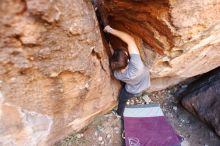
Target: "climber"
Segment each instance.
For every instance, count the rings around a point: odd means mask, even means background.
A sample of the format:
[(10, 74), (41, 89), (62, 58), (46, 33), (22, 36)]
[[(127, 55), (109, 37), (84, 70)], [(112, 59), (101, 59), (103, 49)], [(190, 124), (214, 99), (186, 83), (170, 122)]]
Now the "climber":
[(119, 38), (127, 44), (128, 48), (129, 56), (126, 51), (121, 49), (121, 48), (114, 49), (114, 53), (110, 59), (110, 66), (113, 72), (115, 78), (125, 83), (125, 85), (121, 90), (119, 96), (119, 102), (117, 112), (118, 115), (123, 117), (123, 113), (126, 105), (127, 100), (133, 97), (136, 97), (141, 95), (143, 91), (149, 87), (150, 85), (150, 77), (148, 68), (144, 66), (143, 62), (142, 62), (138, 48), (133, 37), (126, 33), (112, 28), (108, 25), (104, 28), (104, 31), (115, 36)]

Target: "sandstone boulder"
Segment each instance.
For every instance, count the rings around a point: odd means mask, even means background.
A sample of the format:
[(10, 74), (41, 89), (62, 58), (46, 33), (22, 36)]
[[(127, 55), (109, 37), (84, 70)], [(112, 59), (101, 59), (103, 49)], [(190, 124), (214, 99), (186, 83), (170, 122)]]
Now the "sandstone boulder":
[[(58, 1), (32, 0), (3, 0), (0, 4), (0, 145), (10, 146), (15, 145), (22, 146), (43, 145), (49, 145), (71, 133), (80, 130), (86, 125), (97, 115), (105, 112), (112, 108), (115, 104), (115, 100), (119, 87), (119, 83), (112, 78), (109, 70), (107, 50), (103, 47), (102, 41), (93, 7), (90, 1), (78, 0), (62, 0)], [(220, 18), (220, 7), (219, 0), (196, 0), (192, 1), (188, 0), (156, 0), (158, 1), (150, 0), (146, 1), (142, 0), (94, 0), (95, 5), (97, 6), (99, 11), (113, 27), (123, 30), (134, 36), (141, 52), (141, 55), (146, 65), (150, 68), (152, 83), (151, 91), (162, 89), (179, 82), (187, 78), (204, 73), (219, 66), (220, 64)], [(111, 37), (111, 43), (113, 47), (125, 46), (119, 39)]]
[(217, 69), (212, 71), (205, 75), (204, 75), (197, 80), (192, 83), (186, 88), (184, 92), (183, 92), (178, 96), (182, 99), (181, 101), (184, 107), (190, 112), (199, 117), (202, 121), (206, 123), (215, 130), (215, 132), (220, 136), (220, 85), (220, 68)]
[(114, 99), (117, 95), (119, 84), (114, 80), (110, 76), (107, 54), (103, 46), (98, 24), (91, 2), (80, 0), (62, 0), (58, 1), (32, 0), (4, 0), (0, 2), (0, 146), (47, 146), (64, 137), (83, 128), (86, 125), (97, 115), (110, 110), (116, 103)]
[[(108, 21), (111, 26), (129, 33), (134, 36), (141, 52), (142, 58), (151, 71), (151, 78), (152, 82), (151, 91), (163, 89), (171, 85), (177, 84), (187, 78), (210, 71), (220, 65), (220, 0), (193, 0), (195, 1), (187, 0), (146, 0), (96, 0), (96, 5), (101, 13), (105, 14), (104, 19)], [(112, 37), (111, 40), (112, 47), (120, 47), (125, 45), (117, 39)]]

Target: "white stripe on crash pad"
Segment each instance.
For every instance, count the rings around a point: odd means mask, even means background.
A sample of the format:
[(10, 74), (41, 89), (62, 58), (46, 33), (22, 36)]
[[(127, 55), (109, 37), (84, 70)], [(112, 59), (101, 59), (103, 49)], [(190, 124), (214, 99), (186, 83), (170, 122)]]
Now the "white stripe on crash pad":
[(164, 115), (160, 107), (147, 107), (143, 108), (125, 108), (124, 113), (124, 117), (153, 117), (164, 116)]

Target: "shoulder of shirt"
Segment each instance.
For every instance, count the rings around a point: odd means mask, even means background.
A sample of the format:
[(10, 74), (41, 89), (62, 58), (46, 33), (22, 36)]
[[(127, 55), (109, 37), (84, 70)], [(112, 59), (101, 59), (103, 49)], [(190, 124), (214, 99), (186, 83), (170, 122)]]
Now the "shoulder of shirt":
[(131, 52), (130, 56), (140, 56), (140, 54), (132, 53)]
[(115, 77), (116, 76), (121, 75), (121, 72), (114, 71), (113, 73)]

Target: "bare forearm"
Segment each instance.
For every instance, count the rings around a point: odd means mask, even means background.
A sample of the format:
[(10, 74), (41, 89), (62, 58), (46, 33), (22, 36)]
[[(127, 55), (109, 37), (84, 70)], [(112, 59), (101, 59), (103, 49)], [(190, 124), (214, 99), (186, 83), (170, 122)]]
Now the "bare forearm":
[(119, 38), (123, 41), (128, 45), (128, 48), (129, 54), (136, 53), (134, 54), (139, 54), (139, 51), (135, 42), (134, 38), (125, 32), (115, 29), (111, 28), (110, 26), (106, 26), (104, 30), (105, 31)]
[(139, 51), (136, 45), (134, 38), (128, 34), (124, 32), (114, 29), (113, 29), (111, 33), (112, 34), (116, 36), (125, 42), (128, 46), (129, 55), (130, 54), (134, 54), (132, 53), (139, 54)]
[(135, 43), (134, 40), (135, 39), (128, 34), (124, 32), (114, 29), (112, 29), (112, 31), (110, 33), (115, 36), (119, 38), (124, 41), (124, 42), (128, 44), (131, 43)]

